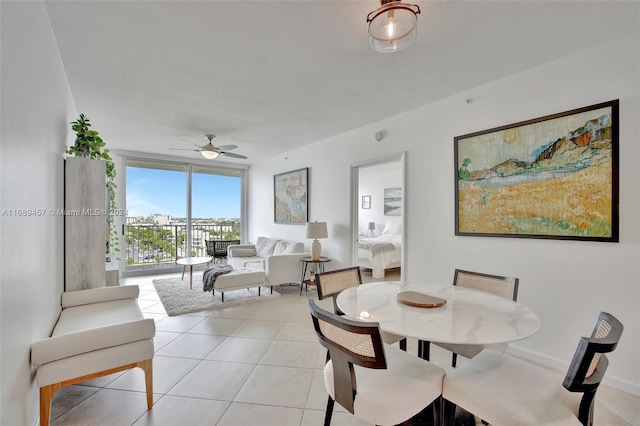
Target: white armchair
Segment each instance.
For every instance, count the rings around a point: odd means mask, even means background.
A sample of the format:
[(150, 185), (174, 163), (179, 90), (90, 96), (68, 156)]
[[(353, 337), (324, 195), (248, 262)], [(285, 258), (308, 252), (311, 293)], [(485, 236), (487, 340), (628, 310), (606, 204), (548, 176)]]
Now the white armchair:
[(296, 283), (300, 282), (301, 266), (299, 259), (310, 254), (304, 252), (304, 244), (300, 242), (289, 242), (272, 238), (264, 237), (258, 237), (255, 244), (246, 244), (229, 246), (227, 262), (235, 269), (263, 269), (265, 273), (265, 281), (266, 285), (272, 286), (291, 283)]

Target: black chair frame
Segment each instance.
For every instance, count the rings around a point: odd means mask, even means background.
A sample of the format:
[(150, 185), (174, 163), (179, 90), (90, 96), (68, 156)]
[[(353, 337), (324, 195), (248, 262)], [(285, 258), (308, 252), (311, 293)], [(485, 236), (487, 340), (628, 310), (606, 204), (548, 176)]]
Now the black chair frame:
[(232, 245), (236, 245), (240, 244), (240, 240), (205, 240), (206, 248), (207, 255), (212, 256), (216, 262), (219, 259), (227, 259), (227, 250), (228, 246)]

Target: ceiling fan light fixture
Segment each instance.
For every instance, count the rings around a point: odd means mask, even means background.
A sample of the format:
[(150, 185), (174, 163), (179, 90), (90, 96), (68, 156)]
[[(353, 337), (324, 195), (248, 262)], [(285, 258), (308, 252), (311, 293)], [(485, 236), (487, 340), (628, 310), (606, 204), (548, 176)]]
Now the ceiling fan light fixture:
[(409, 46), (416, 36), (417, 30), (417, 15), (421, 13), (420, 9), (418, 5), (408, 4), (401, 3), (401, 0), (381, 0), (381, 7), (371, 12), (367, 16), (368, 30), (370, 36), (369, 41), (372, 48), (376, 51), (386, 53), (401, 50)]
[(203, 150), (199, 152), (201, 152), (202, 156), (208, 159), (215, 159), (219, 154), (218, 152), (210, 150)]

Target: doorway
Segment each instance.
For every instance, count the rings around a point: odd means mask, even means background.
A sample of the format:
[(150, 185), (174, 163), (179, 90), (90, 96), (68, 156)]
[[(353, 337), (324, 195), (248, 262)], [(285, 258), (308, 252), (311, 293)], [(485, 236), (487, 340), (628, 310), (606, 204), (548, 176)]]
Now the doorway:
[(351, 224), (352, 264), (360, 266), (363, 273), (363, 281), (402, 280), (404, 276), (405, 204), (405, 152), (359, 162), (351, 165)]

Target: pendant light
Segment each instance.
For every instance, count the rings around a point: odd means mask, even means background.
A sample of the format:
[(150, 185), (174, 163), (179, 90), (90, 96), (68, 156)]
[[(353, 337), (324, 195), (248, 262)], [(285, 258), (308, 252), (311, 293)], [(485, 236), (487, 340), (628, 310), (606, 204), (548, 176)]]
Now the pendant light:
[(368, 30), (370, 36), (369, 41), (372, 48), (379, 52), (392, 52), (404, 49), (411, 44), (417, 33), (417, 15), (421, 13), (420, 9), (418, 5), (408, 4), (401, 3), (401, 0), (381, 0), (381, 7), (371, 12), (367, 16)]

